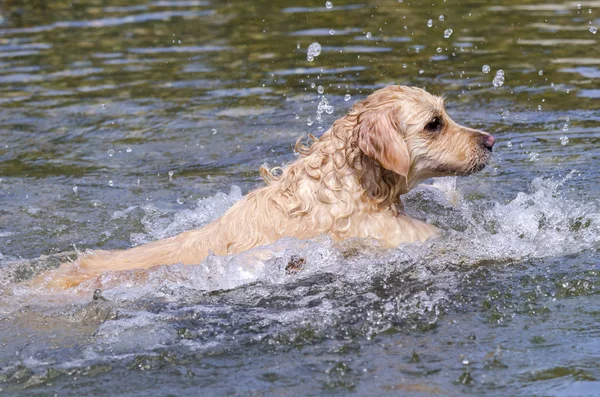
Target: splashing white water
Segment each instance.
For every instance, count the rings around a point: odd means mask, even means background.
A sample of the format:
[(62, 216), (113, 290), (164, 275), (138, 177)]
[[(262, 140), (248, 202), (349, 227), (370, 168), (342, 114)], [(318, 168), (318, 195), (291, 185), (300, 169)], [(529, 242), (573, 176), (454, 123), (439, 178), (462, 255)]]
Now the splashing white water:
[[(371, 278), (385, 270), (376, 263), (419, 263), (426, 257), (438, 264), (458, 261), (466, 265), (487, 261), (505, 262), (557, 256), (579, 252), (594, 247), (600, 240), (600, 214), (594, 204), (585, 204), (563, 197), (560, 190), (566, 180), (534, 179), (529, 193), (520, 192), (509, 203), (489, 202), (470, 202), (465, 200), (455, 178), (436, 179), (434, 185), (422, 185), (406, 196), (407, 209), (422, 219), (428, 219), (448, 230), (442, 238), (429, 241), (424, 245), (414, 244), (387, 251), (376, 249), (370, 241), (351, 241), (338, 245), (325, 236), (309, 241), (284, 239), (269, 246), (256, 248), (240, 255), (218, 257), (213, 255), (197, 266), (166, 266), (152, 271), (147, 283), (153, 290), (168, 282), (194, 289), (207, 290), (227, 289), (258, 281), (270, 283), (285, 283), (292, 277), (304, 277), (321, 272), (331, 272), (352, 279)], [(148, 234), (134, 237), (139, 242), (170, 236), (191, 228), (200, 226), (217, 217), (242, 196), (239, 189), (234, 187), (229, 195), (221, 194), (200, 201), (197, 209), (178, 212), (170, 224), (160, 222), (160, 213), (148, 210), (145, 222)], [(286, 273), (286, 266), (295, 257), (305, 261), (300, 272), (291, 276)], [(364, 253), (353, 259), (344, 259), (344, 252), (349, 250)], [(113, 284), (108, 278), (106, 284)]]
[[(406, 196), (407, 209), (411, 215), (435, 223), (447, 231), (443, 237), (429, 241), (425, 244), (412, 244), (389, 250), (379, 250), (372, 241), (353, 240), (336, 244), (325, 235), (309, 241), (287, 238), (265, 247), (259, 247), (239, 255), (211, 256), (198, 265), (163, 266), (148, 270), (146, 277), (127, 273), (108, 273), (99, 278), (107, 293), (133, 299), (151, 291), (157, 291), (166, 286), (170, 288), (183, 287), (195, 290), (211, 291), (232, 288), (259, 281), (265, 283), (285, 283), (292, 279), (323, 273), (332, 273), (348, 279), (365, 280), (399, 266), (417, 265), (427, 259), (428, 267), (456, 262), (466, 266), (483, 261), (508, 262), (573, 254), (597, 246), (600, 241), (600, 214), (595, 203), (582, 203), (563, 196), (561, 188), (572, 173), (565, 180), (535, 179), (531, 185), (531, 193), (520, 192), (510, 202), (480, 201), (472, 202), (464, 199), (456, 178), (436, 179), (432, 185), (421, 185)], [(146, 214), (142, 220), (146, 233), (132, 235), (132, 242), (138, 244), (175, 235), (189, 229), (201, 227), (221, 215), (242, 196), (240, 188), (233, 186), (229, 194), (221, 193), (199, 201), (195, 209), (175, 212), (174, 216), (150, 205), (142, 208)], [(290, 272), (285, 267), (299, 257), (302, 263), (298, 272)], [(84, 282), (77, 292), (92, 288)]]
[(201, 227), (220, 216), (243, 196), (240, 187), (233, 185), (229, 194), (219, 192), (214, 196), (198, 200), (196, 209), (192, 210), (187, 209), (175, 213), (173, 220), (168, 219), (168, 214), (163, 212), (155, 206), (151, 204), (143, 206), (142, 209), (146, 215), (142, 219), (141, 223), (145, 226), (146, 233), (142, 234), (133, 234), (131, 238), (133, 244), (136, 245), (144, 244), (151, 241), (173, 236), (188, 230)]

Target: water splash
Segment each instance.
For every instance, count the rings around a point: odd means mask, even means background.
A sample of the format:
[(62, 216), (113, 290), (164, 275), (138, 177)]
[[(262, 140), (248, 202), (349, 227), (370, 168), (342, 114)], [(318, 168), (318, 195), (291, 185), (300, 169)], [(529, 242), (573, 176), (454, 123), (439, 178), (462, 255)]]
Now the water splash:
[(220, 192), (214, 196), (198, 200), (195, 209), (188, 209), (175, 212), (172, 219), (170, 219), (171, 214), (150, 204), (141, 207), (145, 215), (142, 217), (141, 222), (145, 229), (145, 233), (136, 233), (131, 236), (131, 240), (134, 245), (140, 245), (155, 240), (173, 236), (187, 230), (204, 226), (204, 225), (220, 216), (243, 196), (240, 187), (233, 185), (228, 194)]
[[(473, 202), (465, 200), (463, 192), (457, 186), (457, 177), (436, 179), (433, 185), (421, 185), (404, 197), (410, 215), (423, 219), (428, 219), (447, 231), (444, 237), (432, 240), (423, 245), (413, 244), (390, 250), (378, 250), (371, 241), (353, 240), (338, 244), (323, 236), (310, 241), (303, 241), (287, 238), (265, 247), (258, 247), (240, 255), (210, 256), (201, 264), (189, 266), (164, 266), (149, 271), (136, 288), (160, 289), (166, 283), (198, 290), (216, 290), (233, 288), (253, 282), (284, 283), (296, 277), (307, 277), (324, 272), (333, 273), (351, 280), (367, 280), (390, 271), (388, 265), (395, 269), (422, 265), (426, 261), (432, 268), (443, 268), (450, 263), (460, 263), (463, 267), (483, 261), (507, 262), (566, 255), (592, 248), (600, 242), (600, 212), (595, 203), (581, 203), (564, 196), (563, 186), (575, 175), (575, 170), (561, 180), (539, 178), (532, 181), (530, 193), (520, 192), (511, 201), (504, 203), (484, 200)], [(195, 209), (178, 211), (170, 215), (150, 205), (142, 208), (145, 214), (142, 220), (146, 233), (132, 235), (132, 241), (138, 244), (175, 235), (184, 231), (203, 226), (223, 213), (242, 196), (240, 188), (233, 186), (229, 194), (222, 193), (198, 201)], [(100, 282), (120, 292), (123, 284), (129, 295), (142, 293), (130, 291), (130, 284), (140, 276), (132, 274), (106, 274)], [(286, 268), (294, 256), (304, 260), (299, 273), (291, 278)]]

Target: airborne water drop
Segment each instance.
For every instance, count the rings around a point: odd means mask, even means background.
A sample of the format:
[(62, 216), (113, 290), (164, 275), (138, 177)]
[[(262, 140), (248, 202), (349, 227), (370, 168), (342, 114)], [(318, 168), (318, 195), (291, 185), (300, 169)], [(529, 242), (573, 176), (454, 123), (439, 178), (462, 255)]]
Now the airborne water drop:
[(307, 52), (307, 59), (310, 63), (311, 62), (313, 61), (315, 57), (319, 56), (321, 52), (321, 45), (317, 42), (315, 42), (309, 45)]

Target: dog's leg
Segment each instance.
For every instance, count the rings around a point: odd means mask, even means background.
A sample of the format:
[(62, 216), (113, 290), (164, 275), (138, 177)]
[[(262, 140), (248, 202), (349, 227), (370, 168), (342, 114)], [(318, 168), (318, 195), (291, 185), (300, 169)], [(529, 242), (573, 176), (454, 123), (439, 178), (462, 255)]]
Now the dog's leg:
[(386, 244), (391, 247), (396, 247), (403, 243), (424, 242), (428, 239), (438, 237), (444, 232), (437, 227), (420, 220), (412, 218), (406, 215), (401, 215), (395, 218), (394, 227), (391, 227), (385, 236)]
[(366, 218), (363, 222), (361, 237), (369, 237), (378, 240), (383, 248), (394, 248), (402, 244), (417, 242), (423, 242), (431, 238), (437, 237), (442, 234), (442, 230), (428, 223), (410, 217), (406, 215), (392, 216), (382, 216), (373, 216)]

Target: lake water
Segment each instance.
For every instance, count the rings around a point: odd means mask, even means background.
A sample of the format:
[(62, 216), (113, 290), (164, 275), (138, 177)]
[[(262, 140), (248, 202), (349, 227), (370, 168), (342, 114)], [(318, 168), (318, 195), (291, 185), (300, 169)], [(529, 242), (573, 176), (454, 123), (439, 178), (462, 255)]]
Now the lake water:
[[(246, 396), (349, 395), (372, 396), (600, 396), (600, 50), (600, 1), (353, 1), (264, 0), (198, 1), (34, 1), (14, 0), (0, 4), (0, 394), (14, 396), (89, 395), (164, 396), (233, 395)], [(448, 112), (457, 122), (491, 132), (498, 138), (491, 165), (472, 177), (433, 180), (404, 197), (408, 211), (447, 230), (438, 240), (381, 251), (359, 241), (336, 245), (324, 236), (311, 241), (283, 240), (270, 246), (276, 257), (254, 264), (255, 272), (238, 271), (249, 256), (210, 257), (200, 265), (161, 267), (147, 271), (104, 275), (102, 296), (94, 301), (91, 283), (56, 295), (20, 284), (80, 250), (125, 248), (203, 225), (218, 216), (249, 190), (261, 185), (258, 169), (264, 162), (274, 167), (294, 161), (293, 142), (307, 133), (318, 135), (373, 90), (393, 83), (419, 86), (446, 97)], [(303, 270), (287, 275), (284, 266), (294, 254), (307, 259)], [(306, 49), (316, 41), (323, 49), (309, 62)], [(316, 113), (324, 97), (332, 107), (331, 112)]]

